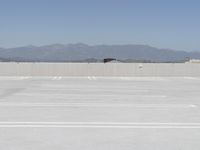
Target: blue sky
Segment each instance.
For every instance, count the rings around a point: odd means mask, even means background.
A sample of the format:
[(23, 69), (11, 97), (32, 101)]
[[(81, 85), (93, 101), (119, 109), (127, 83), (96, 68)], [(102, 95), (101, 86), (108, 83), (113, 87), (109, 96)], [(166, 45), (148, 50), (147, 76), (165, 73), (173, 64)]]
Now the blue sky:
[(93, 45), (98, 44), (145, 44), (161, 48), (168, 48), (180, 50), (196, 51), (200, 49), (200, 1), (198, 0), (0, 0), (0, 47), (13, 47), (27, 45), (41, 45), (57, 43), (61, 43), (65, 44), (70, 43), (78, 43), (80, 42)]

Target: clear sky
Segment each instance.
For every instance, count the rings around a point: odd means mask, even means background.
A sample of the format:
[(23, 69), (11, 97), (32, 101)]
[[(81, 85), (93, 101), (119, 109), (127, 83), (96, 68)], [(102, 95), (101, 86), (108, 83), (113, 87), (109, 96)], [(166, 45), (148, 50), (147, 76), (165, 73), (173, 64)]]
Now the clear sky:
[(161, 48), (170, 48), (179, 50), (200, 51), (200, 0), (0, 0), (0, 47), (13, 47), (27, 45), (41, 45), (59, 43), (63, 44), (80, 42), (88, 44), (145, 44)]

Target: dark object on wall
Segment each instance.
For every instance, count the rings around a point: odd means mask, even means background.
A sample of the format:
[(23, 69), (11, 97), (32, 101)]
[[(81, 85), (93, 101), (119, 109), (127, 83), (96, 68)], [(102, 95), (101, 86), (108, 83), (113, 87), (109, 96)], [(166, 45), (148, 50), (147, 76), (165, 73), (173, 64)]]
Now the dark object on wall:
[(106, 58), (105, 60), (104, 58), (104, 63), (111, 62), (112, 61), (116, 61), (116, 59), (112, 58)]

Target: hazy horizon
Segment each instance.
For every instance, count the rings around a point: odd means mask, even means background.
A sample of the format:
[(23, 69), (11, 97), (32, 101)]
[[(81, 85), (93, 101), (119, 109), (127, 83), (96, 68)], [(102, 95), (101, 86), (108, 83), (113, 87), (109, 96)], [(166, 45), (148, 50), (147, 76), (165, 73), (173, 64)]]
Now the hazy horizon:
[(76, 42), (74, 43), (51, 43), (43, 45), (37, 45), (31, 44), (25, 45), (21, 45), (14, 47), (2, 47), (0, 44), (0, 48), (5, 49), (10, 49), (24, 47), (32, 47), (30, 46), (37, 47), (49, 46), (58, 45), (68, 46), (71, 45), (76, 45), (80, 44), (90, 46), (124, 46), (129, 45), (133, 46), (137, 45), (142, 46), (148, 46), (154, 48), (165, 50), (165, 49), (168, 50), (178, 51), (193, 52), (200, 52), (200, 51), (191, 50), (181, 49), (177, 49), (162, 47), (158, 47), (146, 44), (136, 44), (138, 43), (132, 44), (129, 43), (125, 44), (89, 44), (81, 42)]

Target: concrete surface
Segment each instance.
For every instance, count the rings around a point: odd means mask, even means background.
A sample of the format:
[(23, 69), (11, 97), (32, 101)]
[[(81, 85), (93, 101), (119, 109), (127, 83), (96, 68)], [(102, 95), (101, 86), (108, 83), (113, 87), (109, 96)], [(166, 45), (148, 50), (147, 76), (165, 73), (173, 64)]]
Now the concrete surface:
[(119, 77), (123, 76), (130, 77), (152, 76), (153, 77), (157, 76), (170, 77), (185, 77), (185, 76), (189, 77), (193, 76), (200, 77), (200, 64), (196, 63), (188, 63), (184, 64), (178, 63), (171, 64), (171, 63), (144, 63), (145, 64), (139, 63), (109, 63), (105, 64), (101, 63), (0, 63), (0, 76), (64, 76), (69, 76), (67, 77), (74, 76), (79, 76), (83, 77), (92, 76), (97, 76), (101, 77), (102, 76)]
[(117, 150), (131, 150), (135, 149), (140, 150), (200, 150), (200, 144), (200, 78), (196, 77), (125, 77), (113, 78), (94, 77), (89, 77), (72, 78), (68, 77), (0, 77), (0, 150), (56, 150), (64, 150), (68, 149), (73, 150), (108, 150), (112, 149)]

